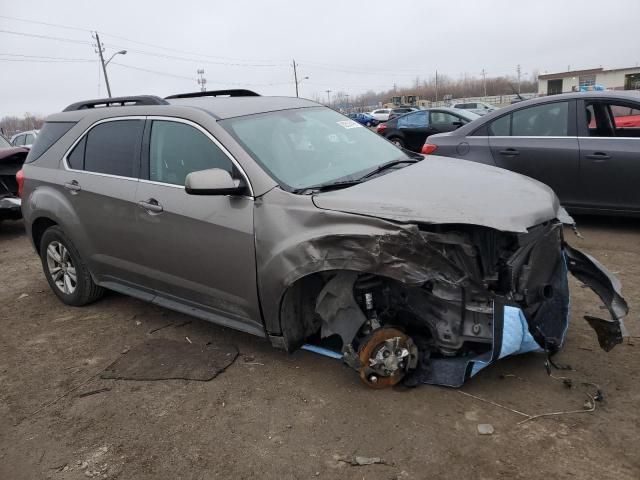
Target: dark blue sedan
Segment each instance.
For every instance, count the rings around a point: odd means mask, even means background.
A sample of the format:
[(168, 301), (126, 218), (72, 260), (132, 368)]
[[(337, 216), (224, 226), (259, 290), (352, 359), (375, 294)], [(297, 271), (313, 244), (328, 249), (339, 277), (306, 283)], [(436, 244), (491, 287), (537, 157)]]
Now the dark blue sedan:
[(367, 127), (374, 126), (378, 125), (380, 122), (376, 119), (370, 115), (366, 113), (353, 113), (348, 115), (349, 118)]

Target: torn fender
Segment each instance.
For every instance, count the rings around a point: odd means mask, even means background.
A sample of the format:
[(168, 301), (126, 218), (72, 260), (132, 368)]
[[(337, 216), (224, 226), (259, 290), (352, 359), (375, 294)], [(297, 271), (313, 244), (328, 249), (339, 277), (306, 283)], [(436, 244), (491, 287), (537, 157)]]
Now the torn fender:
[(609, 311), (611, 319), (607, 320), (588, 315), (584, 317), (596, 332), (600, 346), (606, 351), (610, 351), (615, 345), (623, 342), (623, 337), (628, 335), (622, 319), (628, 314), (629, 308), (621, 293), (621, 286), (619, 280), (594, 258), (589, 255), (578, 250), (565, 243), (563, 247), (567, 260), (568, 269), (576, 278), (591, 288), (601, 299)]
[(433, 279), (459, 285), (466, 285), (473, 282), (467, 274), (449, 260), (423, 236), (416, 225), (396, 223), (386, 220), (347, 213), (324, 210), (315, 207), (309, 196), (294, 195), (276, 188), (256, 200), (254, 219), (259, 292), (263, 316), (267, 333), (280, 334), (280, 307), (285, 291), (298, 280), (310, 274), (332, 270), (349, 270), (380, 275), (411, 285), (418, 285)]

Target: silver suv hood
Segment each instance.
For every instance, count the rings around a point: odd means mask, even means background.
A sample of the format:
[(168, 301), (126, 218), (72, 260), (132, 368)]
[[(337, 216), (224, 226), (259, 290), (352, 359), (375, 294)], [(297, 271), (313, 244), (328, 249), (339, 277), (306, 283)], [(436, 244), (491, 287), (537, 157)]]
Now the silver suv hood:
[(528, 177), (498, 168), (468, 161), (428, 155), (423, 161), (389, 173), (349, 188), (314, 195), (313, 200), (317, 208), (366, 215), (400, 222), (446, 224), (459, 223), (485, 226), (503, 231), (524, 232), (528, 228), (558, 217), (560, 213), (559, 202), (554, 192), (547, 186)]

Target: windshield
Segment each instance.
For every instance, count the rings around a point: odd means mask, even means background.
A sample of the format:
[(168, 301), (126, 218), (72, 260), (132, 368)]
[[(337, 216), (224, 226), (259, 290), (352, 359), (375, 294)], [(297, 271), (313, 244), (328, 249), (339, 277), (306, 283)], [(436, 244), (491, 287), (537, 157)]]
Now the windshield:
[(11, 147), (10, 143), (1, 135), (0, 136), (0, 148), (7, 148)]
[(298, 190), (321, 184), (356, 179), (364, 172), (386, 163), (409, 158), (403, 151), (365, 127), (328, 108), (310, 108), (280, 111), (234, 118), (219, 122), (280, 185), (289, 190)]

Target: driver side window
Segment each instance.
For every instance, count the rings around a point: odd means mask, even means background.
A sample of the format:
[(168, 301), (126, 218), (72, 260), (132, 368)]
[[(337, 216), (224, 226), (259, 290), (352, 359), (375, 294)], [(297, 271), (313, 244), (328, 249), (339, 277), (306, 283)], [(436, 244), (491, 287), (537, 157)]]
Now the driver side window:
[(209, 138), (202, 132), (190, 125), (178, 122), (154, 120), (151, 129), (149, 156), (149, 180), (183, 186), (188, 173), (214, 168), (219, 168), (227, 171), (233, 175), (233, 164), (226, 154)]
[(431, 112), (431, 123), (435, 125), (451, 125), (455, 122), (461, 122), (461, 119), (452, 114), (445, 112)]

